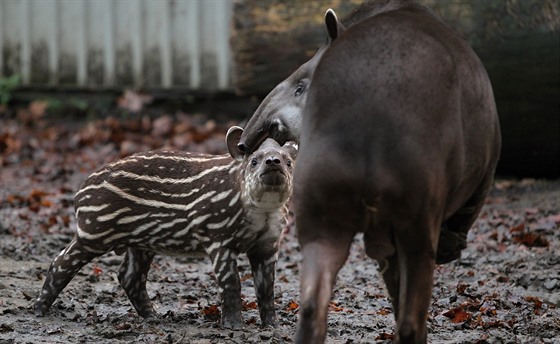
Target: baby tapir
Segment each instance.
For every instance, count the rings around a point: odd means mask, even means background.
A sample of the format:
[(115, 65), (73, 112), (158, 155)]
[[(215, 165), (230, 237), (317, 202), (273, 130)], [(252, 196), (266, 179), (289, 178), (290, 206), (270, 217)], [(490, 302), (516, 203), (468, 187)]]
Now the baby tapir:
[(73, 240), (52, 262), (42, 289), (34, 307), (36, 316), (43, 316), (60, 293), (82, 266), (99, 256), (112, 250), (118, 253), (126, 253), (117, 278), (140, 316), (146, 317), (157, 316), (146, 290), (146, 278), (155, 253), (182, 255), (205, 253), (210, 257), (221, 292), (222, 310), (221, 325), (228, 328), (242, 328), (240, 285), (236, 259), (240, 253), (247, 253), (252, 270), (262, 326), (275, 326), (277, 322), (274, 305), (274, 275), (279, 237), (287, 222), (287, 203), (292, 191), (292, 170), (297, 148), (293, 143), (287, 143), (282, 147), (272, 139), (265, 141), (252, 155), (246, 156), (236, 147), (243, 129), (233, 126), (227, 133), (226, 140), (230, 154), (218, 155), (199, 154), (176, 151), (158, 151), (136, 154), (108, 165), (89, 176), (76, 194), (75, 205), (77, 220), (77, 232)]
[(315, 56), (279, 85), (265, 98), (247, 125), (238, 145), (249, 153), (268, 137), (301, 142), (294, 174), (294, 207), (297, 231), (303, 258), (301, 273), (301, 298), (296, 343), (307, 344), (325, 342), (328, 305), (336, 275), (346, 259), (354, 237), (359, 232), (363, 232), (366, 253), (381, 263), (383, 277), (392, 300), (396, 323), (396, 339), (398, 343), (427, 343), (426, 320), (432, 292), (434, 265), (458, 259), (466, 244), (466, 235), (484, 203), (484, 199), (491, 186), (500, 150), (500, 128), (491, 85), (483, 65), (469, 45), (418, 2), (405, 0), (368, 1), (340, 22), (332, 10), (326, 12), (325, 22), (330, 41)]

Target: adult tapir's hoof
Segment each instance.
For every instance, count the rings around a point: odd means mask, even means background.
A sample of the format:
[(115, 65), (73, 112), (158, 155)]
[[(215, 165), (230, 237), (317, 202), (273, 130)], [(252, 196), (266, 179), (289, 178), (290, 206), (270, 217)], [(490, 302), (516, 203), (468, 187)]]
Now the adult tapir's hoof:
[(457, 259), (461, 257), (461, 251), (467, 247), (466, 238), (466, 233), (462, 233), (454, 232), (450, 230), (444, 225), (441, 230), (439, 239), (438, 244), (438, 248), (436, 258), (436, 264), (443, 264), (448, 263)]

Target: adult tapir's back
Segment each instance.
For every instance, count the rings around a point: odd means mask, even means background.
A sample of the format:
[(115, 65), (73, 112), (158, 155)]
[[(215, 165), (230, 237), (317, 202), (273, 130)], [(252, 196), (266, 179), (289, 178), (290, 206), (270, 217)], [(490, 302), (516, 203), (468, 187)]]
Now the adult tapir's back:
[[(356, 198), (367, 198), (384, 190), (394, 197), (406, 195), (406, 199), (414, 199), (413, 189), (422, 198), (421, 190), (445, 204), (442, 219), (449, 217), (465, 204), (482, 182), (486, 180), (484, 189), (488, 188), (496, 164), (500, 143), (499, 127), (491, 86), (483, 66), (470, 47), (452, 31), (424, 8), (412, 6), (374, 16), (348, 28), (327, 49), (315, 71), (304, 110), (299, 162), (296, 172), (298, 188), (310, 184), (307, 179), (331, 181), (340, 180), (348, 191), (353, 190)], [(357, 183), (348, 183), (346, 176)], [(347, 189), (354, 184), (355, 190)], [(319, 176), (317, 170), (324, 171)]]
[(319, 343), (325, 339), (326, 312), (334, 278), (347, 257), (352, 240), (357, 232), (364, 232), (366, 253), (379, 261), (394, 308), (397, 325), (397, 341), (401, 343), (426, 343), (426, 318), (430, 301), (434, 266), (458, 258), (466, 243), (466, 234), (479, 212), (492, 181), (500, 149), (500, 133), (491, 85), (482, 64), (468, 45), (423, 7), (412, 2), (388, 1), (402, 6), (365, 19), (347, 27), (338, 26), (342, 33), (334, 36), (328, 22), (338, 24), (333, 12), (326, 20), (330, 35), (336, 38), (325, 51), (313, 75), (304, 108), (298, 162), (294, 174), (294, 202), (298, 234), (303, 256), (300, 311), (296, 343)]

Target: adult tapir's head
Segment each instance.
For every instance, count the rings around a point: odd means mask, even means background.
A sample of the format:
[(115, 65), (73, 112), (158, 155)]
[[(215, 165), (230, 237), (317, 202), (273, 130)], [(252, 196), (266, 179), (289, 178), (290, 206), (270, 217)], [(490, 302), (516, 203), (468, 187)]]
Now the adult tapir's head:
[(311, 59), (301, 66), (290, 76), (275, 87), (265, 98), (247, 124), (239, 142), (239, 148), (247, 153), (251, 153), (268, 137), (272, 138), (282, 145), (288, 141), (299, 142), (300, 131), (302, 118), (302, 111), (306, 101), (308, 88), (318, 63), (330, 43), (336, 39), (343, 29), (333, 10), (328, 9), (325, 16), (325, 22), (329, 38), (327, 45), (321, 47)]
[(290, 76), (275, 87), (262, 102), (247, 124), (238, 145), (241, 150), (250, 154), (268, 137), (275, 139), (282, 145), (287, 141), (294, 141), (299, 143), (303, 111), (307, 97), (307, 91), (319, 62), (331, 43), (335, 40), (349, 28), (366, 19), (382, 13), (389, 12), (401, 8), (424, 8), (413, 0), (371, 0), (364, 3), (343, 19), (339, 20), (332, 9), (327, 10), (325, 16), (325, 23), (328, 34), (328, 43), (319, 49), (312, 59), (301, 66)]

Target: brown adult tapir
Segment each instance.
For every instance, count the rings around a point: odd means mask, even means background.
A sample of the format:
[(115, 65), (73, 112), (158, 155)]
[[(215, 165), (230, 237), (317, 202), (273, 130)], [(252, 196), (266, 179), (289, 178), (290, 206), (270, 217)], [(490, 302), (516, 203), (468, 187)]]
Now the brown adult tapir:
[(294, 176), (294, 204), (297, 232), (303, 255), (301, 275), (301, 297), (296, 343), (323, 343), (326, 333), (328, 304), (337, 273), (346, 260), (354, 235), (363, 231), (366, 253), (378, 261), (393, 304), (397, 324), (396, 337), (398, 343), (425, 343), (427, 339), (426, 319), (432, 291), (434, 265), (459, 258), (461, 250), (466, 247), (466, 235), (478, 214), (492, 182), (501, 144), (499, 124), (491, 84), (482, 63), (468, 45), (425, 7), (413, 1), (386, 0), (365, 4), (340, 22), (332, 10), (326, 11), (325, 22), (330, 41), (313, 58), (275, 88), (265, 99), (247, 125), (240, 141), (239, 147), (251, 153), (266, 137), (273, 137), (282, 144), (288, 140), (300, 141), (300, 146)]

